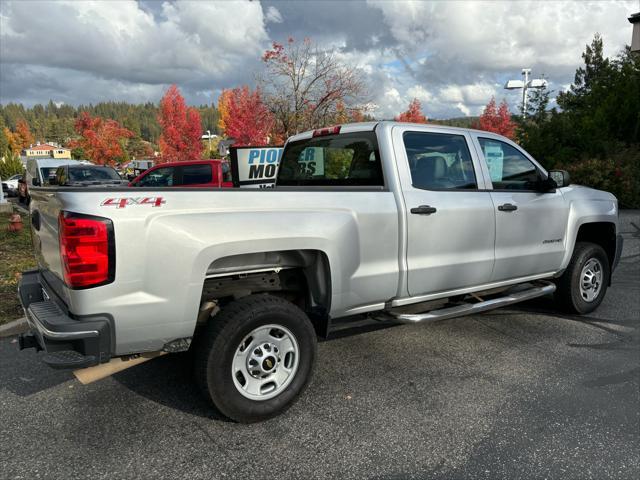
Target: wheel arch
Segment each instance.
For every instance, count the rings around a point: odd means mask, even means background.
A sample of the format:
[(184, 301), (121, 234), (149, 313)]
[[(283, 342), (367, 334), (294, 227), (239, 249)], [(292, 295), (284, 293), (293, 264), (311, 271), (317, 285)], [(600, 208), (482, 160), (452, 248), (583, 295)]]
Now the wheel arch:
[(588, 242), (596, 244), (602, 247), (607, 255), (609, 261), (610, 269), (612, 269), (614, 263), (616, 251), (616, 225), (612, 222), (592, 222), (588, 223), (583, 223), (578, 229), (574, 246), (575, 250), (575, 243), (582, 242)]
[[(312, 249), (293, 249), (237, 254), (218, 258), (208, 265), (202, 291), (200, 313), (207, 310), (202, 308), (207, 302), (238, 298), (248, 295), (260, 293), (269, 293), (282, 296), (290, 300), (304, 310), (311, 319), (317, 334), (323, 338), (327, 336), (330, 318), (332, 286), (331, 277), (331, 268), (328, 255), (324, 251)], [(199, 317), (199, 324), (207, 319)]]

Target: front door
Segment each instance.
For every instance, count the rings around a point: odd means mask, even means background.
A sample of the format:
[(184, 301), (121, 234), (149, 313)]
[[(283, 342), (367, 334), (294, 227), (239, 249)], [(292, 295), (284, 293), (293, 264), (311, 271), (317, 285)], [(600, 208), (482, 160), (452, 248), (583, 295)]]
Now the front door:
[(568, 208), (560, 190), (543, 193), (536, 189), (538, 182), (547, 176), (529, 157), (514, 144), (479, 134), (475, 136), (476, 145), (492, 183), (491, 197), (495, 208), (496, 222), (495, 264), (492, 281), (500, 281), (558, 271), (565, 253), (566, 243), (565, 235), (568, 216)]
[(436, 293), (484, 284), (490, 281), (494, 260), (495, 216), (490, 192), (484, 190), (484, 181), (478, 167), (478, 160), (473, 158), (469, 147), (470, 137), (461, 131), (426, 127), (398, 127), (393, 130), (394, 145), (407, 216), (407, 280), (409, 295), (416, 296)]

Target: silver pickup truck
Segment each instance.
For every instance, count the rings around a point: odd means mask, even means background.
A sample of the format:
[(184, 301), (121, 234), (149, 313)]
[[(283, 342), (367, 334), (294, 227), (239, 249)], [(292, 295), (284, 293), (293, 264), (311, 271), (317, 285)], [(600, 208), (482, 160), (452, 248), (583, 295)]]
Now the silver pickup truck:
[(617, 199), (609, 193), (570, 184), (566, 171), (548, 171), (511, 140), (487, 132), (430, 125), (378, 122), (343, 125), (300, 134), (288, 139), (280, 162), (276, 188), (215, 190), (192, 188), (32, 188), (31, 219), (38, 270), (23, 273), (19, 294), (32, 331), (21, 336), (20, 346), (45, 350), (43, 361), (55, 368), (84, 368), (147, 352), (193, 351), (195, 378), (206, 396), (224, 415), (241, 422), (257, 421), (276, 415), (292, 403), (309, 381), (316, 355), (316, 340), (330, 334), (333, 320), (343, 317), (411, 323), (438, 320), (482, 311), (553, 293), (559, 307), (576, 314), (588, 313), (601, 304), (621, 251)]

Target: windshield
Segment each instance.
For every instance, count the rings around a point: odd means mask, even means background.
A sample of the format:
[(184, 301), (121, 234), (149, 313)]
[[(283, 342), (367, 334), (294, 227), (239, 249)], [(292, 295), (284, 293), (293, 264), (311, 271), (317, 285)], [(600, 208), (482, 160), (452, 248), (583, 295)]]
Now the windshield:
[(113, 168), (109, 167), (73, 167), (75, 168), (68, 168), (69, 180), (73, 182), (85, 182), (111, 180), (121, 180), (121, 178)]

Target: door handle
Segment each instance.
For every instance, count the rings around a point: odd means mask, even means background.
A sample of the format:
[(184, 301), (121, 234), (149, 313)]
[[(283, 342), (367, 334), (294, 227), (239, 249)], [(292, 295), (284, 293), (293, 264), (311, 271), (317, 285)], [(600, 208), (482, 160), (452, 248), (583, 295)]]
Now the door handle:
[(518, 209), (519, 208), (515, 205), (509, 203), (505, 203), (505, 204), (498, 206), (498, 210), (501, 211), (514, 211)]
[(429, 215), (435, 213), (436, 213), (437, 209), (428, 205), (422, 205), (422, 206), (411, 208), (410, 212), (413, 214)]

